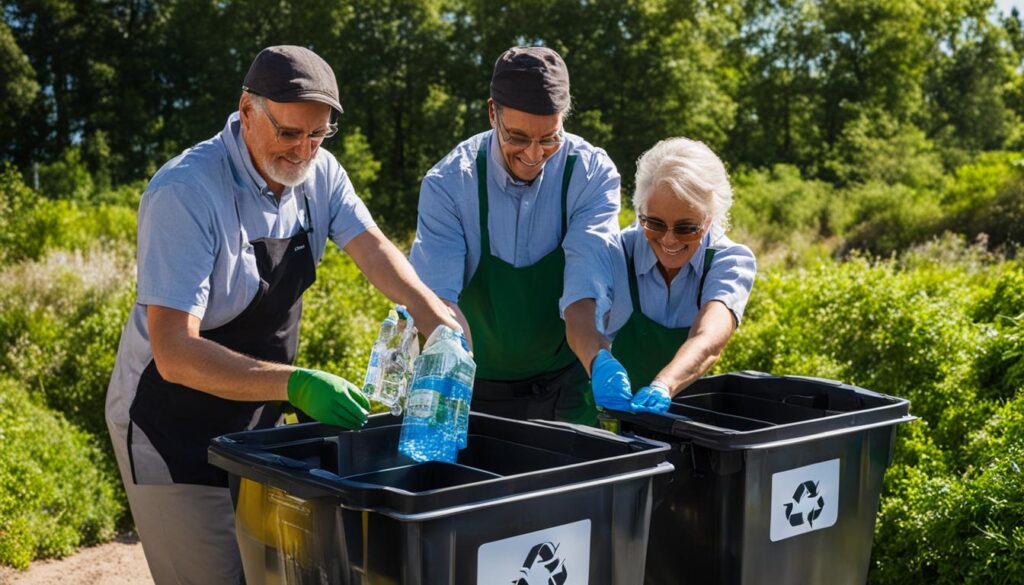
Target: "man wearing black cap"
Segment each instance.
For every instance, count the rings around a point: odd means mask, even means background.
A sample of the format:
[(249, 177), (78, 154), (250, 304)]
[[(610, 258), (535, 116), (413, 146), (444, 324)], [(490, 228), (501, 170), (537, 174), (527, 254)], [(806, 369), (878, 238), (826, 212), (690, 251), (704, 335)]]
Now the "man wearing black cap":
[[(597, 406), (629, 410), (630, 387), (624, 368), (608, 353), (609, 342), (598, 330), (606, 309), (611, 303), (610, 267), (603, 265), (618, 230), (620, 176), (605, 151), (563, 131), (562, 124), (570, 108), (569, 74), (560, 55), (545, 47), (512, 47), (498, 58), (493, 71), (488, 111), (492, 129), (462, 142), (426, 174), (421, 187), (417, 233), (409, 259), (426, 284), (452, 307), (471, 339), (478, 367), (472, 409), (511, 418), (541, 418), (595, 424)], [(592, 373), (593, 393), (587, 375)]]
[(156, 584), (240, 583), (241, 565), (234, 530), (234, 516), (225, 473), (207, 464), (206, 450), (212, 437), (274, 423), (277, 403), (286, 400), (316, 420), (355, 429), (365, 424), (369, 402), (353, 384), (331, 373), (293, 368), (297, 345), (302, 293), (312, 284), (329, 239), (351, 256), (370, 281), (392, 300), (406, 305), (425, 332), (441, 324), (459, 328), (449, 308), (419, 280), (405, 257), (382, 235), (336, 159), (319, 145), (338, 130), (334, 119), (342, 112), (334, 72), (318, 55), (298, 46), (265, 48), (255, 59), (246, 75), (238, 107), (219, 134), (170, 160), (150, 181), (139, 208), (137, 301), (124, 328), (106, 402), (106, 419), (133, 515)]

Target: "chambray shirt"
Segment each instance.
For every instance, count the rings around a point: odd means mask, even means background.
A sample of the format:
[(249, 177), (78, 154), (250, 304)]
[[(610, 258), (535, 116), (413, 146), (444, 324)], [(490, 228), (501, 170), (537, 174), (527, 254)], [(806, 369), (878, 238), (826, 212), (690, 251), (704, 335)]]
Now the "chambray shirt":
[(612, 267), (610, 248), (617, 247), (620, 177), (616, 168), (604, 150), (591, 145), (578, 136), (566, 133), (564, 145), (544, 164), (541, 174), (531, 184), (518, 181), (507, 172), (495, 134), (492, 129), (464, 141), (428, 171), (421, 185), (416, 235), (409, 258), (422, 280), (440, 297), (456, 303), (480, 263), (481, 252), (476, 156), (481, 145), (487, 144), (488, 220), (491, 254), (517, 267), (531, 266), (556, 248), (562, 235), (560, 203), (562, 176), (569, 153), (579, 155), (572, 176), (566, 202), (568, 227), (562, 246), (566, 257), (563, 292), (559, 305), (561, 310), (580, 299), (610, 296)]
[[(309, 178), (299, 186), (286, 188), (279, 203), (255, 168), (242, 138), (238, 112), (230, 115), (223, 130), (214, 137), (191, 148), (164, 165), (151, 180), (140, 202), (137, 239), (137, 298), (121, 336), (115, 368), (107, 391), (106, 418), (117, 447), (121, 449), (140, 375), (152, 359), (147, 322), (147, 305), (157, 305), (187, 312), (201, 319), (201, 330), (213, 329), (232, 320), (248, 306), (258, 290), (259, 280), (254, 251), (249, 242), (262, 238), (288, 238), (307, 226), (306, 201), (313, 229), (309, 237), (312, 254), (317, 264), (322, 258), (329, 238), (340, 248), (375, 224), (368, 210), (356, 195), (347, 174), (330, 152), (319, 148)], [(136, 471), (149, 482), (159, 483), (166, 469), (159, 458), (140, 457), (140, 449), (134, 449)], [(146, 439), (136, 427), (132, 444), (144, 448)]]
[[(705, 251), (709, 246), (716, 251), (705, 281), (701, 300), (702, 305), (714, 300), (723, 302), (732, 312), (738, 325), (741, 321), (754, 280), (756, 268), (755, 257), (748, 247), (732, 242), (716, 224), (704, 236), (691, 260), (679, 271), (668, 286), (657, 268), (657, 257), (643, 233), (643, 228), (635, 223), (622, 231), (620, 236), (621, 246), (632, 255), (636, 272), (641, 312), (650, 319), (664, 326), (673, 328), (688, 327), (693, 324), (701, 307), (696, 305), (703, 268)], [(620, 250), (621, 262), (614, 262), (614, 297), (607, 319), (607, 333), (614, 334), (625, 324), (633, 310), (626, 263)]]

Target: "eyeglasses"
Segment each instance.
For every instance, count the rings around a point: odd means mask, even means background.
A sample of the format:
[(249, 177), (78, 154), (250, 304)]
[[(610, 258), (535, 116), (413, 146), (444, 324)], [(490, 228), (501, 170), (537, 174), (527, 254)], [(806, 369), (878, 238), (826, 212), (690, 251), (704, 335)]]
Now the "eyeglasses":
[(308, 139), (315, 142), (320, 142), (337, 134), (339, 126), (335, 123), (330, 123), (325, 127), (307, 133), (301, 130), (288, 128), (282, 128), (270, 112), (261, 101), (257, 100), (255, 102), (265, 114), (275, 129), (277, 142), (286, 146), (294, 146), (300, 144), (303, 139)]
[(670, 228), (664, 221), (641, 214), (638, 217), (640, 224), (648, 231), (661, 237), (671, 229), (674, 235), (680, 240), (686, 242), (698, 241), (702, 235), (707, 223), (706, 219), (700, 223), (678, 223)]
[(523, 149), (530, 147), (536, 141), (542, 148), (546, 150), (554, 149), (560, 146), (564, 140), (564, 131), (560, 128), (554, 136), (544, 138), (537, 140), (520, 135), (509, 133), (504, 126), (500, 107), (496, 107), (496, 116), (498, 124), (498, 128), (501, 132), (503, 141), (514, 148)]

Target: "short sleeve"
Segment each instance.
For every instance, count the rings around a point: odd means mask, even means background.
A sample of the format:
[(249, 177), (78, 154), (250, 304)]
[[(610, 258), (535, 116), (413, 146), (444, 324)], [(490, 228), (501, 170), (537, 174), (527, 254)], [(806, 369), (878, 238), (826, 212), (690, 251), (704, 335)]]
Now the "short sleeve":
[(147, 190), (141, 202), (139, 214), (137, 262), (138, 302), (144, 305), (156, 305), (187, 312), (201, 319), (206, 311), (217, 246), (211, 210), (193, 187), (175, 182)]
[(464, 287), (467, 248), (464, 229), (454, 199), (446, 187), (444, 177), (435, 173), (429, 173), (422, 182), (418, 207), (417, 230), (410, 254), (410, 261), (422, 281), (438, 296), (451, 302), (457, 302)]
[(722, 302), (731, 310), (736, 319), (737, 325), (741, 322), (754, 281), (756, 270), (756, 260), (750, 249), (743, 245), (733, 244), (727, 248), (717, 251), (706, 278), (702, 300), (702, 304), (715, 300)]
[(376, 226), (372, 216), (365, 204), (357, 195), (347, 173), (339, 166), (337, 179), (332, 185), (331, 195), (329, 199), (329, 225), (328, 236), (338, 247), (343, 249), (351, 240), (371, 227)]

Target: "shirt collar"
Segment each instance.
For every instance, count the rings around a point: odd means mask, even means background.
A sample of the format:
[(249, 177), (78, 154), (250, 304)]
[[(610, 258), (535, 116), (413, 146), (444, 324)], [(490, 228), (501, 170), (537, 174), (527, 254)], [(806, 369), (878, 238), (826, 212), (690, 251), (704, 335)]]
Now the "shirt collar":
[[(267, 183), (255, 168), (253, 164), (247, 147), (241, 134), (240, 113), (236, 111), (230, 115), (222, 133), (222, 138), (230, 157), (236, 181), (255, 195), (267, 197), (279, 204), (275, 198)], [(285, 202), (292, 194), (295, 188), (286, 186), (282, 195), (280, 202)]]
[[(656, 269), (657, 257), (655, 253), (644, 234), (644, 229), (637, 221), (634, 225), (636, 232), (633, 248), (633, 255), (636, 274), (641, 275)], [(713, 230), (708, 230), (701, 239), (693, 256), (689, 261), (687, 270), (680, 270), (673, 281), (685, 273), (692, 271), (697, 274), (702, 273), (705, 253), (710, 243)]]

